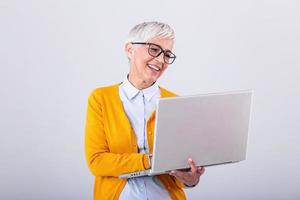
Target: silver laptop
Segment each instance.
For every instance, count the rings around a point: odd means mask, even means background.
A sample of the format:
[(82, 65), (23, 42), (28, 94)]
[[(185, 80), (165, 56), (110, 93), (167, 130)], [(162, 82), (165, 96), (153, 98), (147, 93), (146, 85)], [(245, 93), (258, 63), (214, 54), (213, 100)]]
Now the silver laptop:
[(247, 142), (252, 98), (252, 91), (248, 90), (246, 91), (239, 91), (222, 93), (206, 94), (191, 96), (184, 96), (159, 99), (157, 103), (153, 153), (151, 169), (120, 175), (119, 178), (129, 178), (141, 176), (151, 176), (159, 174), (169, 173), (172, 170), (189, 168), (187, 161), (189, 157), (194, 160), (197, 166), (209, 166), (239, 162), (246, 159)]

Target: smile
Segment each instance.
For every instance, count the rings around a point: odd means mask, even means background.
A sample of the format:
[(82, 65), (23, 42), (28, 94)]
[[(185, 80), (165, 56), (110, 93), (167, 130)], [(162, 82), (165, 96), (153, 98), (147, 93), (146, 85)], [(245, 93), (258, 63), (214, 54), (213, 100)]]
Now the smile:
[(158, 67), (154, 65), (148, 64), (147, 66), (152, 69), (156, 71), (160, 71), (161, 69)]

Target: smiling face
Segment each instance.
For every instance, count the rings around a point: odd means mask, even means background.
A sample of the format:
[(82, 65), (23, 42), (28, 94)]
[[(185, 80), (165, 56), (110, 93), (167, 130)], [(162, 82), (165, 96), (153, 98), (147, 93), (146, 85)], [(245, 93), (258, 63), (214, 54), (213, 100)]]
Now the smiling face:
[[(154, 57), (148, 54), (148, 45), (134, 45), (128, 42), (125, 47), (126, 54), (130, 60), (130, 65), (129, 80), (135, 87), (139, 89), (143, 89), (151, 86), (155, 82), (156, 82), (166, 69), (168, 65), (164, 61), (164, 57), (163, 59), (164, 54), (162, 52), (158, 57)], [(174, 41), (172, 39), (156, 37), (149, 40), (147, 42), (156, 44), (160, 46), (165, 50), (169, 50), (172, 51)]]

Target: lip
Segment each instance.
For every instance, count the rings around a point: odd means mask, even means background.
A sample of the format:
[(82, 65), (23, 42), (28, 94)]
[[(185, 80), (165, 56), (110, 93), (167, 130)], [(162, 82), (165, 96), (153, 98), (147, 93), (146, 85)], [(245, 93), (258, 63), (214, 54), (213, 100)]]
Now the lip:
[(148, 67), (156, 71), (157, 72), (161, 71), (162, 67), (159, 66), (154, 64), (147, 64)]

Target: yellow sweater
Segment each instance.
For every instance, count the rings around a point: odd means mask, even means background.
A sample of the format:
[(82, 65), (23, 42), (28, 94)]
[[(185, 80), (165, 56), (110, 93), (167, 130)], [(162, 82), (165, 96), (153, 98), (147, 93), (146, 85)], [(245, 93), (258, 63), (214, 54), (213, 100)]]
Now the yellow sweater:
[[(95, 177), (94, 190), (94, 200), (114, 200), (118, 198), (126, 183), (127, 179), (120, 179), (117, 177), (121, 174), (147, 169), (150, 167), (148, 157), (144, 154), (138, 153), (138, 148), (135, 134), (125, 113), (119, 95), (119, 90), (118, 88), (120, 84), (99, 88), (93, 91), (89, 98), (86, 123), (85, 136), (85, 153), (88, 166), (90, 170)], [(174, 177), (167, 174), (158, 176), (160, 180), (164, 185), (172, 199), (177, 200), (186, 199), (183, 189), (184, 185)], [(147, 134), (150, 153), (152, 153), (153, 145), (153, 138), (155, 115), (153, 112), (147, 123)], [(166, 97), (177, 96), (174, 94), (160, 87), (161, 97)]]

